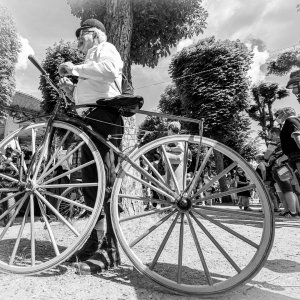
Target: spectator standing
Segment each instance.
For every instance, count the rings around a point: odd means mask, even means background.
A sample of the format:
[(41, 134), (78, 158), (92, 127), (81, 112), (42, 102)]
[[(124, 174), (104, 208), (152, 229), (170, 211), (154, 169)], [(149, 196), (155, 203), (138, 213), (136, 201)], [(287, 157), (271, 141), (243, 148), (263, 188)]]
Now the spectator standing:
[(273, 150), (265, 153), (270, 153), (269, 158), (269, 168), (271, 168), (272, 176), (275, 181), (276, 181), (277, 187), (276, 186), (277, 193), (282, 203), (284, 208), (283, 212), (278, 215), (288, 217), (298, 217), (299, 205), (298, 200), (296, 194), (295, 195), (291, 181), (293, 175), (291, 172), (291, 178), (287, 179), (284, 179), (279, 175), (278, 170), (284, 165), (287, 160), (287, 156), (283, 152), (281, 138), (280, 139), (281, 133), (280, 129), (275, 130), (275, 128), (269, 132), (273, 133), (270, 138), (277, 143)]
[(294, 109), (290, 107), (286, 107), (276, 111), (275, 115), (277, 123), (282, 126), (280, 137), (282, 148), (283, 154), (287, 155), (290, 165), (296, 173), (299, 182), (300, 180), (300, 118), (296, 117), (296, 113)]
[[(244, 208), (245, 211), (251, 211), (253, 210), (249, 207), (250, 203), (250, 199), (251, 194), (249, 190), (248, 190), (246, 191), (245, 191), (237, 193), (238, 201), (239, 208), (242, 209)], [(237, 167), (237, 170), (235, 178), (237, 184), (237, 188), (243, 187), (249, 185), (249, 181), (245, 175), (244, 171), (239, 167)]]
[[(167, 156), (171, 164), (171, 166), (173, 171), (180, 190), (181, 191), (183, 190), (184, 182), (183, 174), (184, 174), (183, 170), (184, 164), (184, 143), (182, 142), (175, 142), (167, 145), (166, 148)], [(170, 122), (168, 126), (168, 135), (175, 135), (180, 133), (181, 127), (180, 123), (176, 121), (172, 122)], [(172, 189), (173, 190), (175, 190), (175, 183), (168, 168), (166, 164), (165, 165), (166, 181)]]
[[(279, 179), (275, 180), (274, 175), (274, 167), (278, 167), (280, 160), (276, 162), (276, 159), (282, 156), (282, 152), (280, 140), (280, 129), (276, 127), (272, 127), (269, 131), (268, 135), (269, 141), (267, 149), (264, 154), (264, 158), (267, 162), (265, 184), (271, 198), (274, 212), (280, 212), (279, 207), (278, 200), (276, 194), (280, 195), (281, 202), (286, 201), (282, 198), (284, 197), (278, 184)], [(275, 184), (278, 186), (276, 190)]]

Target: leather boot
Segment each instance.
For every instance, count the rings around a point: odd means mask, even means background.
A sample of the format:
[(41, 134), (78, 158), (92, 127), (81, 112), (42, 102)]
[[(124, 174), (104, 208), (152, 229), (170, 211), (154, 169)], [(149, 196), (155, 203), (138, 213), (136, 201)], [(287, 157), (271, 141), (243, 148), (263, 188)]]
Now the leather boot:
[(86, 261), (74, 263), (73, 265), (76, 269), (76, 273), (80, 275), (88, 275), (100, 273), (105, 270), (119, 266), (121, 263), (117, 240), (115, 236), (110, 234), (106, 234), (103, 243), (99, 245), (99, 249), (89, 258)]
[(118, 246), (118, 242), (113, 229), (111, 221), (110, 214), (106, 214), (107, 224), (107, 232), (101, 243), (98, 244), (98, 248), (96, 252), (89, 258), (86, 261), (82, 262), (75, 263), (74, 266), (76, 269), (76, 273), (83, 275), (88, 275), (93, 274), (100, 273), (104, 270), (115, 267), (119, 266), (121, 263), (119, 250)]
[(90, 236), (84, 244), (80, 250), (79, 250), (70, 257), (66, 262), (71, 263), (73, 263), (79, 261), (84, 261), (91, 257), (96, 251), (97, 251), (99, 242), (98, 239), (97, 233), (95, 229), (93, 229)]
[(71, 256), (67, 261), (67, 262), (72, 263), (80, 261), (84, 261), (88, 259), (98, 250), (99, 246), (100, 243), (101, 245), (107, 229), (106, 220), (104, 213), (100, 214), (99, 218), (90, 236), (86, 242), (81, 249)]

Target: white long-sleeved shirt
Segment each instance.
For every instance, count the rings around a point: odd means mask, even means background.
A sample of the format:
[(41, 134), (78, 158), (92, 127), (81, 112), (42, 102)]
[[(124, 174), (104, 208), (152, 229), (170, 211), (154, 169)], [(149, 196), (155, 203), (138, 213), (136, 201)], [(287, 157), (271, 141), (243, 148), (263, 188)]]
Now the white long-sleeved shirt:
[[(79, 79), (73, 95), (76, 105), (81, 104), (94, 104), (98, 99), (102, 98), (113, 97), (121, 94), (114, 81), (116, 80), (117, 84), (121, 89), (123, 62), (115, 46), (108, 42), (103, 42), (100, 44), (95, 46), (88, 50), (84, 63), (73, 67), (73, 75), (79, 76)], [(82, 108), (78, 110), (82, 112)]]

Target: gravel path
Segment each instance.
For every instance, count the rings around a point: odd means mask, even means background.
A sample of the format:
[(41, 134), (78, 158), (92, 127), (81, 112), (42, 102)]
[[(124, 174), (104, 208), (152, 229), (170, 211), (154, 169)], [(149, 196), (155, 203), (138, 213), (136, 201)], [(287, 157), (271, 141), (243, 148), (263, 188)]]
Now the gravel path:
[[(32, 276), (27, 276), (0, 274), (0, 300), (15, 299), (72, 299), (76, 300), (89, 299), (137, 299), (141, 300), (146, 299), (199, 299), (199, 297), (191, 297), (176, 295), (162, 287), (155, 284), (137, 272), (123, 255), (124, 264), (120, 268), (108, 271), (101, 275), (89, 276), (84, 276), (76, 275), (72, 267), (65, 265), (59, 267), (44, 274)], [(274, 245), (265, 267), (260, 272), (253, 280), (246, 285), (242, 286), (231, 292), (218, 297), (218, 299), (276, 299), (284, 300), (291, 299), (300, 299), (300, 241), (299, 236), (300, 220), (283, 219), (276, 217), (276, 229)]]

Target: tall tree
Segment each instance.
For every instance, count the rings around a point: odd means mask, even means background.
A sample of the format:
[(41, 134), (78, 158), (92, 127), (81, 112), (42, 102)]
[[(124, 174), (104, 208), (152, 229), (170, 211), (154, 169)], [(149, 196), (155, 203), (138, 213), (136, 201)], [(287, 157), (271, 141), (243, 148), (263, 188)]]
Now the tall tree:
[[(232, 147), (238, 151), (250, 128), (250, 121), (243, 113), (249, 106), (249, 87), (250, 83), (247, 74), (251, 64), (252, 57), (251, 53), (244, 44), (238, 41), (231, 41), (227, 40), (223, 41), (211, 37), (199, 41), (196, 45), (186, 48), (173, 58), (170, 67), (171, 76), (175, 82), (178, 92), (181, 96), (181, 108), (185, 116), (198, 119), (205, 117), (205, 125), (204, 129), (205, 135), (222, 142)], [(196, 133), (198, 128), (190, 124), (190, 129), (192, 133)]]
[[(287, 74), (289, 72), (295, 67), (300, 68), (300, 48), (299, 46), (297, 47), (293, 47), (289, 49), (288, 49), (269, 62), (267, 66), (268, 74), (268, 75), (273, 74), (279, 76), (283, 76)], [(300, 94), (296, 94), (297, 99), (300, 104)]]
[(294, 47), (288, 50), (281, 53), (275, 58), (269, 61), (267, 65), (268, 75), (273, 74), (278, 76), (282, 76), (288, 74), (286, 73), (290, 72), (293, 67), (297, 67), (300, 68), (300, 61), (299, 57), (300, 51), (299, 47)]
[[(14, 22), (11, 16), (6, 8), (0, 6), (0, 92), (0, 104), (4, 105), (8, 105), (12, 102), (12, 98), (15, 91), (15, 67), (18, 58), (18, 54), (21, 49), (21, 45)], [(0, 119), (6, 116), (5, 112), (2, 110), (0, 110)]]
[(254, 103), (247, 111), (249, 115), (253, 120), (258, 122), (262, 129), (259, 133), (260, 137), (267, 141), (267, 136), (268, 130), (274, 126), (273, 105), (276, 100), (280, 100), (288, 96), (289, 94), (288, 90), (284, 88), (279, 87), (278, 83), (271, 83), (264, 82), (253, 86), (251, 90), (253, 98)]
[(78, 17), (83, 21), (89, 18), (95, 18), (103, 21), (108, 33), (108, 40), (116, 46), (120, 53), (125, 64), (125, 73), (127, 77), (131, 78), (130, 70), (131, 64), (139, 64), (144, 66), (155, 67), (160, 57), (164, 57), (170, 54), (170, 48), (183, 38), (187, 38), (202, 33), (206, 25), (207, 12), (202, 8), (202, 0), (87, 0), (67, 0), (71, 8), (72, 14)]
[[(170, 67), (171, 77), (175, 81), (178, 92), (181, 96), (181, 108), (185, 116), (199, 119), (205, 117), (204, 130), (204, 135), (224, 143), (241, 153), (249, 134), (250, 122), (249, 118), (246, 116), (245, 111), (249, 106), (249, 86), (250, 84), (247, 72), (250, 68), (252, 60), (252, 54), (241, 41), (216, 40), (213, 36), (199, 41), (197, 44), (184, 49), (173, 58)], [(215, 155), (215, 160), (217, 171), (220, 172), (224, 167), (223, 157), (216, 150)], [(189, 125), (190, 133), (198, 133), (198, 128), (193, 124)], [(226, 190), (225, 177), (220, 180), (221, 190)]]

